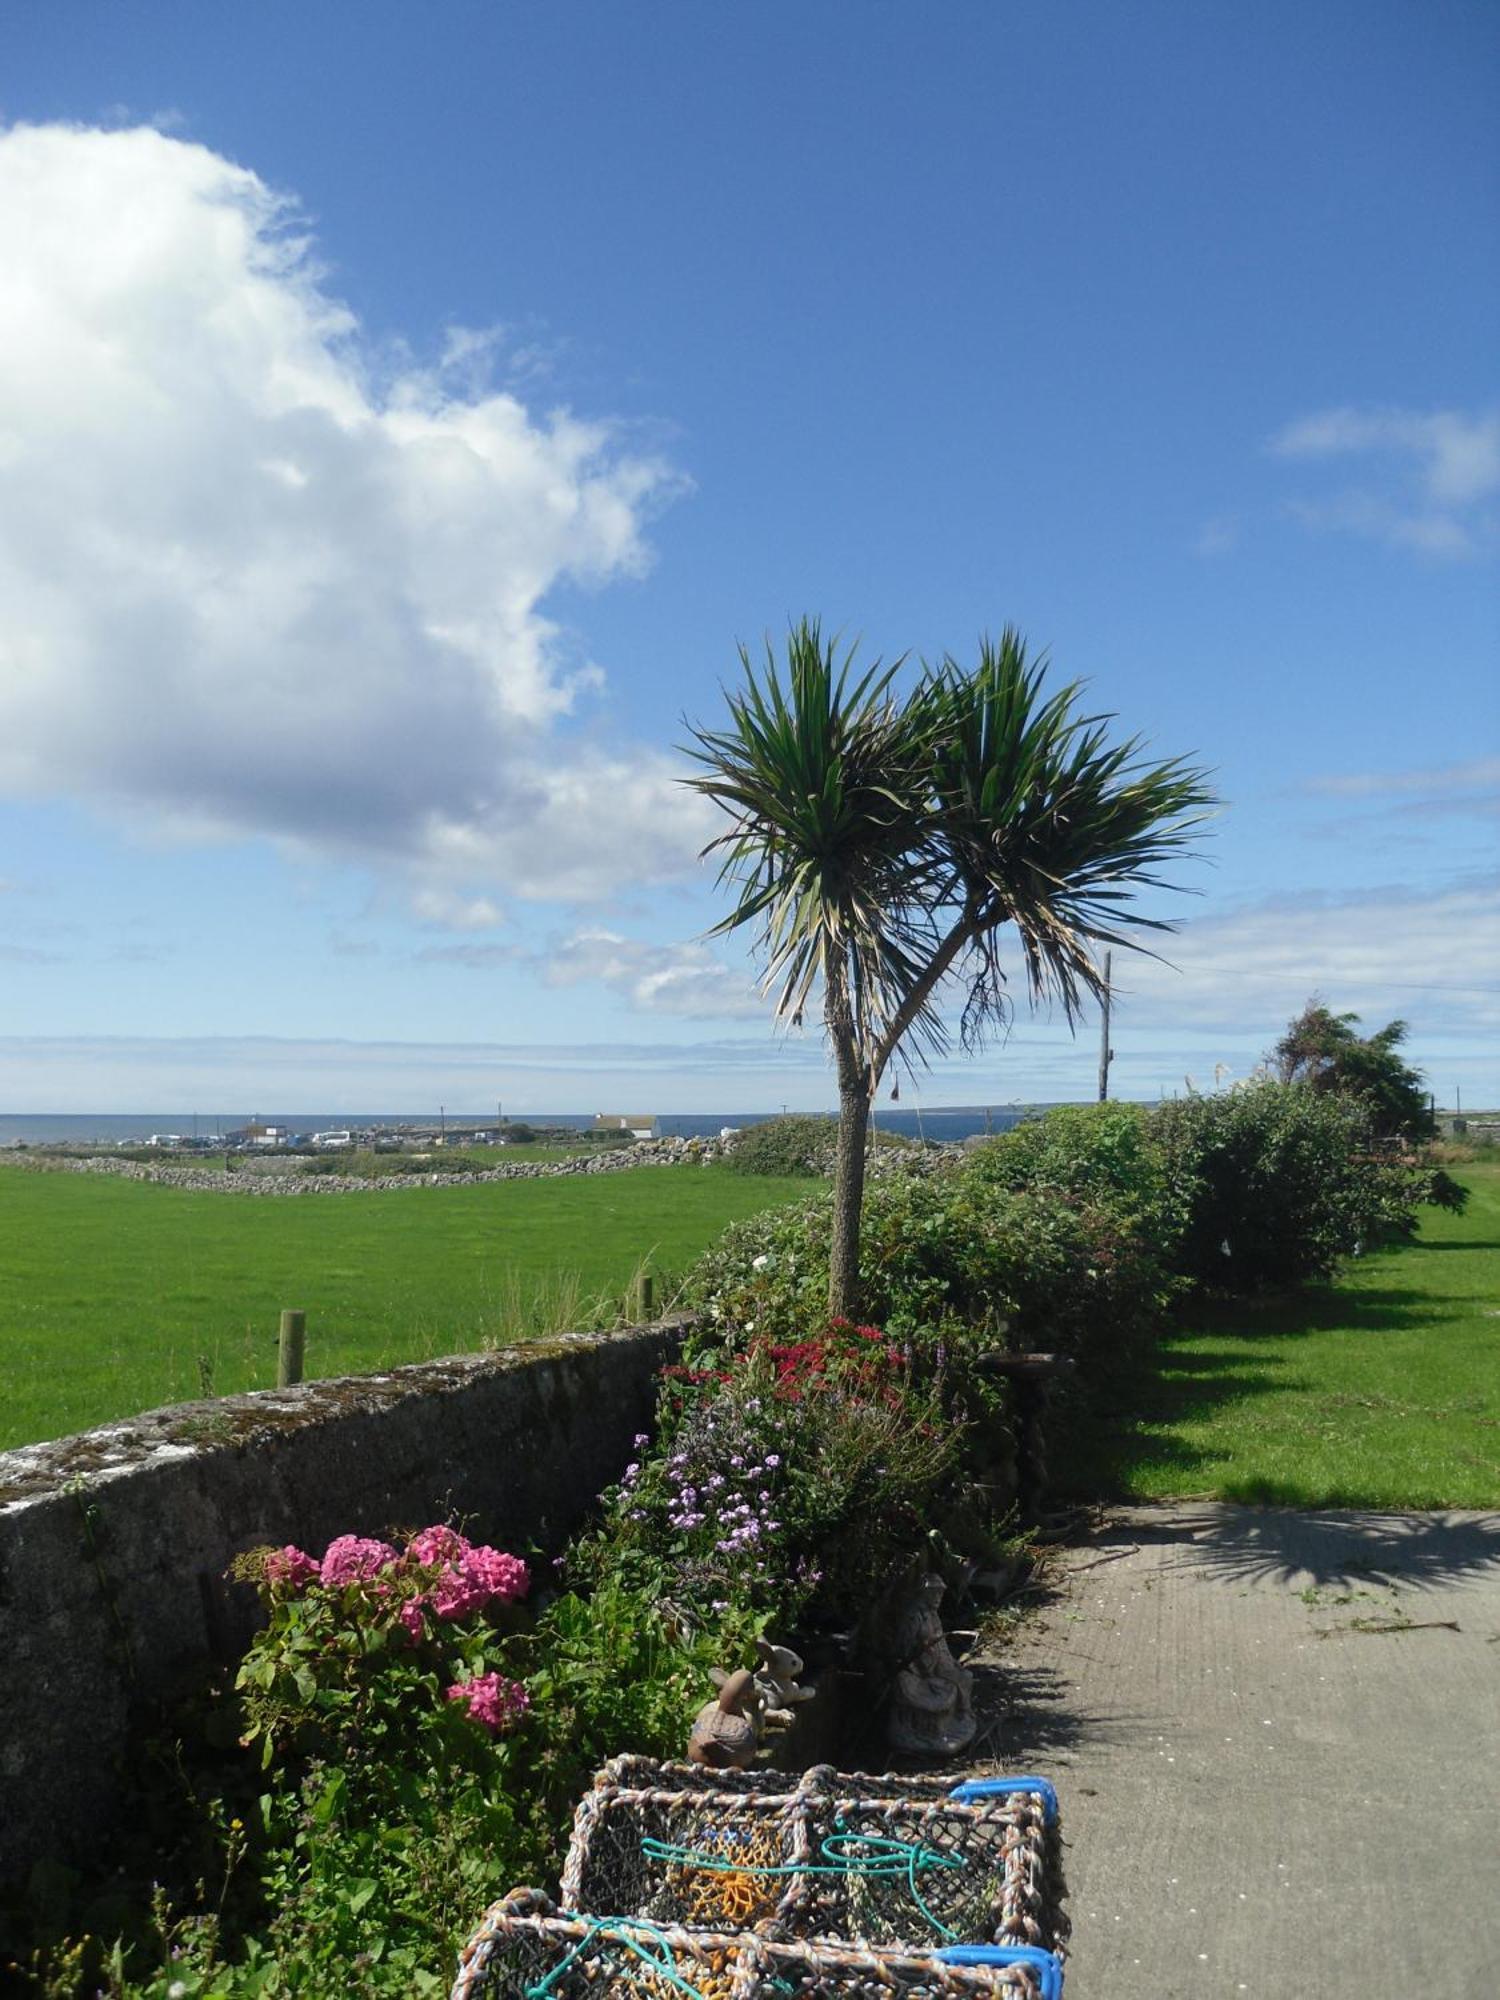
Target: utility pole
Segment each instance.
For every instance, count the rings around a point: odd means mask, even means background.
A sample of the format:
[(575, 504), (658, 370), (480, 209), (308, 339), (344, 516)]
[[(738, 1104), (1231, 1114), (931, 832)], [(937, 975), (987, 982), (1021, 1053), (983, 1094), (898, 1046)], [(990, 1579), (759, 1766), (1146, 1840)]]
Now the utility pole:
[(1101, 1036), (1098, 1081), (1098, 1097), (1100, 1102), (1107, 1101), (1109, 1094), (1109, 1070), (1114, 1054), (1110, 1044), (1111, 980), (1112, 953), (1106, 951), (1104, 963), (1104, 987), (1102, 999)]

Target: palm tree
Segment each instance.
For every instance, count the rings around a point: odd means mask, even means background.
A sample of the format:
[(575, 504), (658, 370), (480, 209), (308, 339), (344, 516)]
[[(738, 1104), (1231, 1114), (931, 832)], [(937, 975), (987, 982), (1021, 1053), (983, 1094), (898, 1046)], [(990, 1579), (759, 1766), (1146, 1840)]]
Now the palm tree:
[[(1080, 713), (1077, 683), (1044, 696), (1044, 666), (1028, 664), (1024, 642), (1011, 627), (966, 671), (950, 658), (924, 671), (904, 698), (895, 689), (902, 662), (854, 674), (854, 650), (824, 639), (818, 621), (803, 619), (788, 635), (784, 678), (770, 645), (761, 676), (741, 646), (745, 687), (728, 695), (729, 727), (693, 730), (689, 751), (705, 769), (688, 781), (729, 813), (730, 828), (708, 845), (739, 900), (711, 936), (754, 924), (777, 1019), (798, 1025), (819, 990), (840, 1096), (830, 1267), (830, 1311), (853, 1313), (858, 1297), (858, 1241), (870, 1108), (890, 1064), (915, 1067), (952, 1046), (947, 1001), (962, 992), (958, 1039), (971, 1051), (1010, 1015), (998, 933), (1013, 925), (1033, 1005), (1055, 998), (1071, 1025), (1104, 984), (1094, 956), (1099, 946), (1143, 947), (1117, 927), (1137, 887), (1162, 885), (1155, 868), (1183, 848), (1213, 802), (1201, 773), (1179, 761), (1145, 763), (1136, 738), (1110, 747), (1106, 717)], [(1134, 916), (1136, 928), (1162, 930), (1163, 920)]]

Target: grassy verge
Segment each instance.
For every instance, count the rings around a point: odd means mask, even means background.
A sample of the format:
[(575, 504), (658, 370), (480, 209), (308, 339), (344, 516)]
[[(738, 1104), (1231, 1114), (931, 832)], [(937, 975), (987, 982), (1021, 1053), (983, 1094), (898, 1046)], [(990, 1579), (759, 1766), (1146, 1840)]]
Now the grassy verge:
[(1058, 1439), (1054, 1459), (1059, 1483), (1071, 1493), (1154, 1498), (1205, 1496), (1303, 1506), (1484, 1507), (1500, 1505), (1500, 1165), (1478, 1164), (1457, 1169), (1472, 1198), (1463, 1216), (1425, 1210), (1418, 1242), (1361, 1260), (1339, 1282), (1289, 1299), (1201, 1308), (1158, 1352), (1112, 1390), (1108, 1407)]
[(643, 1258), (663, 1272), (682, 1271), (730, 1221), (809, 1192), (807, 1181), (738, 1177), (716, 1167), (667, 1167), (607, 1175), (493, 1183), (470, 1187), (276, 1199), (193, 1193), (105, 1177), (6, 1173), (0, 1179), (0, 1380), (0, 1449), (70, 1432), (164, 1403), (267, 1386), (274, 1381), (276, 1315), (286, 1305), (307, 1310), (309, 1377), (366, 1371), (494, 1345), (565, 1325), (601, 1294), (619, 1298)]

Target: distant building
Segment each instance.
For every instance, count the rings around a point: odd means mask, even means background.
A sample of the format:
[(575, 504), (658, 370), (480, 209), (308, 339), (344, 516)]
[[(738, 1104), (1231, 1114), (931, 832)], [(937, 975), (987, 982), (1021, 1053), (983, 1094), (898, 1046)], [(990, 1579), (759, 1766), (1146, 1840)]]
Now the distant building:
[(650, 1140), (659, 1137), (658, 1119), (653, 1115), (595, 1114), (591, 1130), (596, 1135), (625, 1133), (634, 1140)]
[(245, 1126), (227, 1135), (230, 1142), (237, 1145), (265, 1148), (274, 1148), (287, 1144), (292, 1136), (289, 1128), (265, 1124), (253, 1119)]

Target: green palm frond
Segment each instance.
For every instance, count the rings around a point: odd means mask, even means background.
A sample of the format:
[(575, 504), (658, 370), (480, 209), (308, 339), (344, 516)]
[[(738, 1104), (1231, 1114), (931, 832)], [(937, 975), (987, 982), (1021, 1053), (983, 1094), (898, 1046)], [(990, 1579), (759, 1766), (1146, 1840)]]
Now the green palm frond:
[(1180, 760), (1150, 761), (1138, 739), (1110, 742), (1111, 715), (1086, 713), (1077, 682), (1047, 692), (1044, 661), (1030, 662), (1021, 635), (1007, 627), (997, 645), (985, 640), (973, 671), (946, 657), (903, 696), (896, 689), (902, 662), (855, 671), (855, 647), (825, 640), (818, 622), (804, 619), (788, 633), (784, 671), (769, 643), (760, 671), (741, 647), (744, 686), (727, 694), (728, 726), (692, 732), (689, 754), (704, 768), (688, 782), (726, 810), (729, 828), (706, 848), (738, 900), (711, 935), (753, 925), (779, 1018), (800, 1022), (817, 991), (848, 1027), (871, 1088), (890, 1059), (921, 1061), (948, 1048), (950, 1037), (939, 999), (956, 982), (964, 991), (961, 1038), (971, 1046), (1009, 1015), (999, 935), (1013, 925), (1032, 1001), (1058, 1000), (1070, 1022), (1103, 984), (1097, 961), (1104, 947), (1145, 950), (1139, 934), (1171, 928), (1133, 908), (1139, 889), (1170, 886), (1161, 869), (1186, 850), (1214, 803), (1203, 772)]
[(936, 728), (933, 786), (949, 872), (939, 889), (951, 912), (968, 913), (972, 929), (957, 970), (970, 981), (963, 1036), (972, 1042), (1006, 1013), (997, 932), (1014, 924), (1032, 1000), (1057, 999), (1071, 1023), (1088, 995), (1103, 991), (1097, 957), (1104, 946), (1143, 950), (1140, 939), (1119, 928), (1127, 907), (1133, 932), (1171, 928), (1132, 908), (1139, 888), (1168, 886), (1159, 869), (1189, 846), (1213, 804), (1203, 773), (1181, 760), (1150, 762), (1137, 738), (1111, 745), (1107, 729), (1114, 717), (1082, 712), (1078, 683), (1044, 696), (1045, 663), (1030, 664), (1020, 635), (1008, 627), (997, 646), (985, 640), (973, 672), (947, 659), (929, 675), (928, 692), (941, 718)]
[(785, 677), (769, 644), (761, 673), (741, 647), (744, 686), (728, 695), (729, 727), (694, 731), (688, 751), (705, 769), (688, 782), (726, 810), (730, 827), (704, 850), (720, 859), (719, 881), (737, 890), (737, 903), (711, 934), (725, 934), (752, 923), (765, 959), (764, 984), (780, 1018), (800, 1022), (816, 989), (845, 994), (856, 1019), (876, 1032), (894, 1017), (927, 963), (933, 941), (924, 896), (928, 758), (922, 708), (899, 698), (894, 685), (903, 662), (854, 672), (855, 647), (825, 640), (817, 621), (804, 620), (788, 634)]

